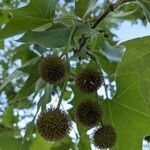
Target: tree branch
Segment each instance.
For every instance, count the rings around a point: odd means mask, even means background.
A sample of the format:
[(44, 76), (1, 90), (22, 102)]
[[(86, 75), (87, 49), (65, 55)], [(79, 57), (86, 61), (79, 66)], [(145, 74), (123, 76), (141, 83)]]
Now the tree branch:
[(114, 11), (114, 8), (115, 4), (110, 4), (106, 10), (97, 20), (91, 28), (94, 28), (92, 29), (96, 28), (97, 25), (107, 16), (110, 12)]
[[(96, 21), (91, 27), (92, 29), (96, 28), (99, 23), (103, 21), (102, 20), (111, 12), (114, 11), (115, 7), (116, 9), (115, 4), (110, 4), (106, 10), (104, 12)], [(80, 40), (81, 41), (79, 47), (79, 49), (77, 49), (74, 51), (75, 53), (80, 52), (82, 48), (83, 48), (86, 43), (88, 39), (88, 38), (83, 36)]]

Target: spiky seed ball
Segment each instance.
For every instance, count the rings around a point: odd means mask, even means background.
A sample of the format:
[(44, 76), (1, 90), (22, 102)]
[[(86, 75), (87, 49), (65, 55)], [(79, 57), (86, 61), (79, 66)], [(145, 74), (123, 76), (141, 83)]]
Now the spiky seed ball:
[(87, 67), (77, 74), (75, 81), (76, 85), (80, 91), (87, 93), (91, 93), (92, 92), (97, 91), (98, 87), (100, 87), (102, 83), (102, 75), (98, 70), (97, 68)]
[(69, 133), (71, 126), (71, 122), (69, 118), (65, 112), (58, 109), (50, 109), (46, 111), (41, 113), (38, 118), (37, 121), (37, 130), (41, 136), (45, 139), (49, 141), (59, 141), (64, 138), (67, 133)]
[(95, 133), (93, 139), (94, 145), (101, 149), (111, 148), (111, 147), (115, 145), (117, 137), (116, 139), (116, 133), (114, 129), (111, 125), (104, 125), (103, 127), (98, 129)]
[(51, 56), (48, 56), (42, 59), (38, 65), (39, 74), (43, 80), (51, 84), (55, 84), (61, 81), (65, 78), (67, 71), (67, 63), (59, 57), (57, 56), (49, 55)]
[(86, 126), (91, 127), (98, 124), (98, 122), (100, 122), (101, 121), (102, 113), (100, 105), (97, 101), (93, 100), (87, 100), (85, 101), (80, 103), (77, 107), (76, 116), (80, 123)]

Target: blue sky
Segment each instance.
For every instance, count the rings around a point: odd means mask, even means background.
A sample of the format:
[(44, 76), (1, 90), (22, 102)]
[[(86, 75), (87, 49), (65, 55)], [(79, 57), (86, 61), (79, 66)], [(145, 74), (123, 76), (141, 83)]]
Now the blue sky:
[(150, 23), (146, 23), (148, 24), (145, 26), (142, 25), (141, 20), (140, 22), (139, 20), (137, 24), (132, 24), (132, 23), (128, 21), (123, 21), (125, 22), (121, 23), (118, 29), (112, 29), (112, 33), (114, 33), (118, 36), (117, 40), (119, 40), (119, 43), (135, 38), (140, 37), (147, 36), (149, 35), (150, 37)]

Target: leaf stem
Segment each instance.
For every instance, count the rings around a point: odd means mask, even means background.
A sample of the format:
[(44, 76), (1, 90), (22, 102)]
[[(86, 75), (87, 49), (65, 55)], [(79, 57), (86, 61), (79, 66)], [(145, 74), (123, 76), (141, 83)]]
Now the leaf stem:
[[(71, 42), (73, 35), (74, 31), (75, 33), (76, 27), (73, 27), (69, 36), (68, 41), (66, 47), (65, 53), (67, 61), (68, 67), (69, 68), (70, 68), (69, 59), (68, 61), (69, 58), (68, 57), (68, 51), (70, 48)], [(59, 100), (57, 107), (58, 108), (59, 108), (63, 99), (63, 96), (65, 92), (65, 89), (67, 85), (69, 79), (70, 73), (69, 74), (70, 70), (70, 69), (68, 70), (68, 74), (65, 80), (62, 90)]]
[(87, 56), (88, 55), (95, 61), (97, 66), (100, 70), (102, 75), (104, 88), (105, 89), (106, 99), (108, 99), (107, 86), (106, 85), (104, 76), (101, 70), (102, 67), (101, 66), (99, 62), (98, 64), (98, 59), (96, 55), (90, 52), (87, 52)]
[[(65, 49), (66, 56), (68, 67), (69, 68), (70, 68), (69, 59), (68, 61), (69, 58), (68, 57), (68, 50), (70, 49), (71, 41), (74, 31), (75, 33), (76, 27), (73, 27), (68, 39), (68, 42), (66, 46), (66, 51)], [(70, 69), (68, 70), (68, 74), (65, 80), (62, 90), (59, 100), (57, 107), (58, 108), (59, 108), (63, 99), (63, 96), (65, 92), (65, 89), (67, 85), (69, 79), (70, 73), (69, 74), (70, 70)]]
[(68, 81), (69, 74), (66, 78), (64, 83), (63, 86), (61, 94), (59, 100), (57, 107), (58, 108), (59, 108), (63, 99), (63, 94), (64, 96), (65, 91)]

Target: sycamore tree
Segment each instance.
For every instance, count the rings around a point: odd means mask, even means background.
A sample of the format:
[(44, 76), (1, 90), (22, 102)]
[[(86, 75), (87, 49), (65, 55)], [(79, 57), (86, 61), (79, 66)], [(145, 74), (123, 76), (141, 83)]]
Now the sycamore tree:
[(150, 20), (150, 0), (106, 0), (102, 1), (96, 0), (8, 0), (2, 0), (0, 3), (0, 150), (81, 150), (102, 149), (125, 150), (142, 150), (142, 145), (143, 139), (150, 143), (150, 36), (133, 39), (119, 44), (115, 39), (116, 35), (111, 32), (113, 28), (118, 29), (120, 22), (129, 21), (135, 24), (140, 20), (144, 27)]

